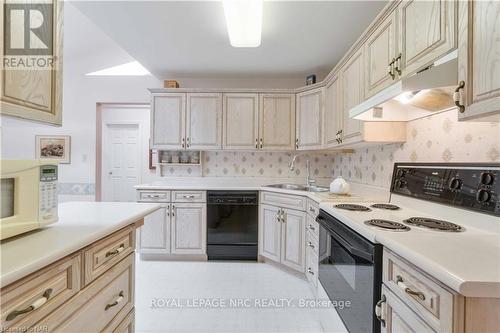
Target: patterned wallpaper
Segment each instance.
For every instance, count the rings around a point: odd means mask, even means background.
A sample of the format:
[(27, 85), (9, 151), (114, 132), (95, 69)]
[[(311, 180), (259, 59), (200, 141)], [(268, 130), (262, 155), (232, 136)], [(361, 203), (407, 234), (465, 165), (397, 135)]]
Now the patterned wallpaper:
[(407, 123), (407, 143), (375, 146), (358, 150), (351, 154), (330, 152), (326, 153), (308, 153), (300, 156), (297, 160), (295, 171), (289, 171), (288, 167), (292, 154), (288, 152), (203, 152), (203, 167), (192, 167), (182, 166), (166, 170), (167, 176), (247, 177), (298, 177), (302, 178), (306, 176), (305, 160), (309, 158), (311, 162), (311, 171), (316, 178), (343, 176), (349, 180), (389, 188), (394, 162), (500, 162), (500, 127), (498, 123), (490, 123), (458, 122), (456, 111), (452, 110)]

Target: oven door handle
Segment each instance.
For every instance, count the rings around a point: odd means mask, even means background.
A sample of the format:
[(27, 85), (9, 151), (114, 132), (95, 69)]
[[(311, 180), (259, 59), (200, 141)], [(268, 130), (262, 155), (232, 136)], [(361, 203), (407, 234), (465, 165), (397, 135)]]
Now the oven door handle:
[(357, 256), (369, 261), (373, 262), (373, 253), (367, 252), (360, 249), (356, 247), (351, 244), (340, 235), (330, 228), (329, 228), (323, 223), (324, 219), (322, 216), (317, 216), (316, 220), (321, 224), (323, 228), (328, 231), (333, 238), (338, 242), (350, 253)]

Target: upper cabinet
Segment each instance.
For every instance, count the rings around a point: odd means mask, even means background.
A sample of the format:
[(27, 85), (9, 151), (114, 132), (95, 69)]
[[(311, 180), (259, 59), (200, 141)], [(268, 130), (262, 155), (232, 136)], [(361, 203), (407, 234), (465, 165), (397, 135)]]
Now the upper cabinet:
[(204, 150), (221, 148), (222, 132), (222, 93), (188, 93), (187, 96), (186, 134), (186, 147), (191, 149)]
[(294, 150), (295, 146), (295, 94), (260, 94), (259, 109), (259, 148), (271, 150)]
[(342, 126), (339, 133), (341, 142), (347, 141), (357, 136), (361, 133), (362, 126), (360, 121), (349, 117), (349, 110), (363, 101), (364, 91), (364, 69), (363, 48), (361, 48), (352, 55), (344, 66), (340, 70), (340, 74), (342, 86)]
[(459, 81), (463, 81), (463, 88), (459, 89), (460, 99), (459, 104), (464, 106), (459, 113), (459, 120), (492, 121), (500, 121), (500, 1), (459, 1), (459, 52), (458, 56), (459, 64)]
[(324, 120), (323, 124), (324, 144), (326, 147), (330, 147), (340, 144), (339, 135), (339, 131), (341, 127), (341, 120), (342, 122), (341, 111), (342, 107), (340, 98), (341, 94), (341, 86), (338, 76), (334, 76), (325, 86), (325, 97)]
[(323, 88), (318, 88), (297, 94), (296, 121), (296, 149), (300, 150), (315, 149), (322, 149), (322, 129), (324, 101), (323, 100)]
[(258, 94), (250, 93), (228, 93), (223, 95), (223, 145), (224, 149), (237, 149), (250, 150), (258, 149), (259, 144), (258, 133), (259, 135), (258, 122), (259, 111), (258, 102)]
[(458, 1), (432, 0), (420, 1), (422, 0), (404, 0), (397, 7), (398, 26), (399, 56), (396, 56), (396, 60), (394, 66), (396, 72), (401, 72), (402, 77), (414, 73), (430, 64), (456, 47), (456, 8)]
[(156, 93), (152, 95), (151, 106), (151, 143), (153, 148), (162, 149), (187, 149), (200, 150), (221, 149), (222, 107), (222, 94), (218, 93)]
[(364, 50), (366, 62), (366, 73), (365, 98), (370, 97), (393, 83), (397, 75), (393, 66), (398, 56), (397, 49), (397, 29), (396, 10), (382, 22), (368, 38), (364, 45)]
[[(0, 73), (0, 114), (13, 116), (35, 121), (58, 125), (62, 125), (62, 95), (63, 17), (63, 1), (54, 1), (43, 1), (43, 4), (36, 4), (38, 12), (43, 15), (40, 27), (32, 32), (28, 32), (24, 34), (13, 34), (14, 30), (20, 31), (24, 26), (24, 15), (14, 15), (13, 11), (25, 13), (33, 4), (13, 4), (3, 1), (0, 7), (0, 34), (2, 38), (0, 45), (0, 54), (2, 58), (2, 66)], [(21, 61), (29, 65), (22, 67)], [(37, 66), (30, 65), (35, 60)]]
[(152, 108), (151, 113), (151, 129), (152, 147), (162, 149), (185, 149), (185, 125), (186, 103), (185, 105), (186, 94), (182, 93), (166, 93), (164, 94), (153, 94), (151, 104)]

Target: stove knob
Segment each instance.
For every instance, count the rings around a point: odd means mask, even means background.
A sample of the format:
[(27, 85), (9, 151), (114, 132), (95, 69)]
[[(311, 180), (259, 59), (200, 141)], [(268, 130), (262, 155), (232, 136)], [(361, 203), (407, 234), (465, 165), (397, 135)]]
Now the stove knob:
[(480, 178), (481, 184), (486, 185), (491, 185), (493, 182), (495, 178), (493, 174), (490, 172), (486, 172), (482, 173)]
[(403, 179), (401, 179), (397, 181), (396, 185), (399, 189), (403, 189), (407, 187), (407, 181)]
[(459, 178), (452, 178), (449, 184), (449, 188), (452, 190), (460, 190), (462, 186), (462, 180)]
[(477, 192), (476, 196), (476, 200), (481, 203), (487, 203), (491, 198), (491, 193), (487, 190), (483, 189), (479, 189)]
[(403, 169), (398, 169), (397, 173), (397, 177), (399, 178), (403, 177), (406, 173), (407, 172)]

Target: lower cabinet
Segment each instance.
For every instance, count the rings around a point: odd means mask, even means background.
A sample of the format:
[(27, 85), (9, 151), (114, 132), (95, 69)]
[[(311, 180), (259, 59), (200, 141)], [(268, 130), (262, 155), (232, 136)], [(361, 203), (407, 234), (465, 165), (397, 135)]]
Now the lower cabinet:
[[(144, 224), (140, 229), (139, 242), (139, 250), (142, 258), (150, 258), (160, 259), (159, 255), (166, 257), (173, 255), (206, 255), (206, 227), (206, 197), (204, 191), (191, 191), (187, 194), (182, 191), (173, 191), (172, 197), (170, 191), (160, 191), (148, 193), (156, 198), (172, 198), (171, 202), (164, 202), (161, 209), (145, 217)], [(139, 201), (144, 201), (142, 190), (138, 194)]]
[(182, 203), (180, 204), (172, 204), (171, 215), (172, 225), (171, 234), (171, 254), (206, 254), (206, 248), (207, 229), (206, 220), (206, 205), (198, 203)]
[(260, 206), (259, 247), (259, 252), (261, 256), (281, 263), (297, 271), (304, 272), (305, 268), (305, 231), (306, 213), (301, 211), (290, 209), (286, 209), (264, 204)]

